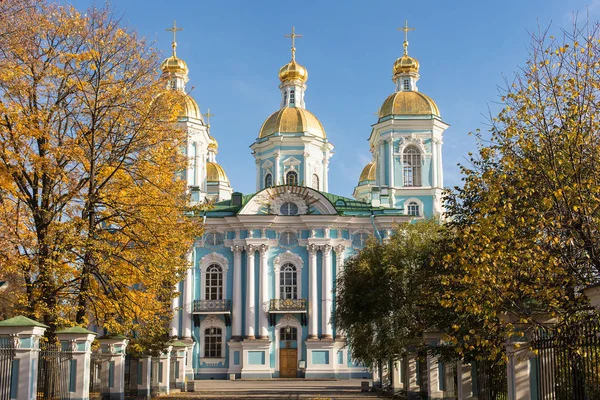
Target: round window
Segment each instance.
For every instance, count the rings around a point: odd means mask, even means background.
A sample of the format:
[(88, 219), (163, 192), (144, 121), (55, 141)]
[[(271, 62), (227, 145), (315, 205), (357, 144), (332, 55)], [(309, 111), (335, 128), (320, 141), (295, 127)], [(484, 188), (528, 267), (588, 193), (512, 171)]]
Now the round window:
[(368, 234), (363, 232), (364, 233), (358, 233), (353, 235), (352, 245), (356, 248), (363, 248), (366, 243), (368, 236)]
[(298, 243), (298, 239), (297, 235), (293, 232), (283, 232), (280, 237), (279, 244), (284, 247), (293, 247), (297, 245)]
[(223, 245), (224, 241), (224, 235), (221, 233), (215, 232), (211, 232), (206, 235), (206, 237), (205, 244), (209, 246), (219, 246)]
[(297, 215), (299, 210), (297, 205), (295, 203), (291, 202), (286, 202), (281, 205), (280, 209), (280, 213), (283, 215)]

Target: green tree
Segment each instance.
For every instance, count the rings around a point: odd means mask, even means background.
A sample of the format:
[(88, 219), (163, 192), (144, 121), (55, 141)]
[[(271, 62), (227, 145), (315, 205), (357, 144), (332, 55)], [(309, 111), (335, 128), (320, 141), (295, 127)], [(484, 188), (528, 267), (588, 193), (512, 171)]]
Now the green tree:
[(466, 338), (457, 333), (465, 330), (457, 323), (452, 340), (462, 343), (461, 349), (473, 347), (494, 353), (502, 351), (496, 342), (488, 341), (488, 337), (501, 337), (515, 332), (514, 323), (505, 324), (500, 317), (507, 316), (529, 328), (540, 326), (539, 312), (547, 312), (562, 322), (567, 321), (587, 305), (580, 293), (581, 288), (597, 280), (600, 269), (600, 124), (599, 120), (600, 88), (599, 70), (600, 60), (599, 24), (590, 22), (582, 28), (576, 25), (559, 40), (543, 32), (533, 37), (529, 59), (502, 96), (504, 108), (494, 120), (489, 142), (481, 142), (477, 156), (473, 156), (469, 166), (463, 166), (464, 184), (448, 197), (448, 225), (453, 237), (443, 261), (447, 270), (445, 282), (446, 291), (441, 304), (459, 313), (466, 313), (481, 321), (481, 329)]

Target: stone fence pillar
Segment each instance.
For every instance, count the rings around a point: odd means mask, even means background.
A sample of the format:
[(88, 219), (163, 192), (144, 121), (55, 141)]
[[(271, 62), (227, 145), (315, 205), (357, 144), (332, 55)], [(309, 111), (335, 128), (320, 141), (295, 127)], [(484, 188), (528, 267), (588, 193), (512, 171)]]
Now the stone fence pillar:
[(186, 360), (186, 353), (188, 345), (180, 341), (170, 342), (169, 344), (172, 348), (170, 356), (173, 369), (170, 373), (171, 379), (171, 387), (181, 389), (181, 391), (185, 391), (186, 375), (186, 366), (185, 368)]
[(71, 353), (72, 357), (69, 370), (70, 372), (70, 394), (71, 398), (85, 400), (89, 399), (91, 351), (91, 344), (97, 334), (81, 327), (76, 326), (58, 331), (56, 333), (58, 339), (61, 343), (62, 349)]
[(534, 355), (528, 342), (508, 341), (505, 345), (507, 357), (508, 357), (507, 368), (508, 400), (536, 400), (532, 395), (536, 390), (531, 383), (536, 380), (531, 378), (532, 369), (530, 363)]
[(138, 370), (136, 388), (138, 397), (143, 398), (150, 398), (151, 394), (150, 386), (151, 372), (151, 357), (147, 356), (141, 356), (138, 361)]
[(120, 335), (108, 335), (98, 339), (100, 346), (100, 351), (102, 355), (102, 396), (111, 400), (124, 400), (124, 384), (125, 362), (125, 353), (128, 342), (127, 337)]
[(0, 398), (7, 398), (19, 400), (26, 400), (35, 399), (37, 394), (37, 377), (39, 357), (39, 339), (45, 332), (48, 326), (23, 316), (18, 316), (0, 322), (0, 363), (11, 363), (1, 370), (0, 381), (9, 383), (0, 387)]
[(170, 390), (170, 357), (172, 348), (169, 344), (161, 353), (158, 357), (152, 357), (152, 379), (151, 388), (152, 394), (169, 394)]

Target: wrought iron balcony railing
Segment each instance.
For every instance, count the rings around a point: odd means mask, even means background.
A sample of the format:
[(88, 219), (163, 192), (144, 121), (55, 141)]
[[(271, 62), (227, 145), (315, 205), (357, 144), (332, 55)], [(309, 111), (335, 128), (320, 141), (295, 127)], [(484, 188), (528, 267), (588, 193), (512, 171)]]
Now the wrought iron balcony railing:
[(307, 312), (307, 303), (306, 299), (270, 299), (270, 312)]
[(231, 301), (228, 299), (221, 300), (194, 300), (193, 305), (193, 313), (229, 313), (231, 309)]

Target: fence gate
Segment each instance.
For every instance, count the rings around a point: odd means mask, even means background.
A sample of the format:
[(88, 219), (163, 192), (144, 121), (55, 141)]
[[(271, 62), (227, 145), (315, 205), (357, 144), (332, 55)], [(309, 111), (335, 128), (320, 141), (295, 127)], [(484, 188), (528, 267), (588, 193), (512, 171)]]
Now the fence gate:
[(559, 330), (538, 331), (531, 346), (537, 352), (535, 373), (537, 378), (538, 399), (565, 400), (600, 400), (600, 323), (596, 320), (587, 320)]
[(71, 355), (70, 352), (63, 351), (60, 343), (53, 343), (41, 342), (38, 365), (37, 394), (37, 399), (42, 400), (70, 400)]
[(102, 393), (107, 393), (106, 387), (107, 383), (103, 378), (102, 374), (103, 370), (103, 366), (107, 367), (107, 363), (103, 364), (102, 359), (102, 355), (95, 352), (91, 354), (90, 369), (89, 392), (90, 400), (102, 400)]
[(0, 400), (8, 400), (11, 398), (12, 380), (13, 362), (15, 355), (14, 346), (12, 340), (6, 339), (0, 339)]
[(474, 371), (475, 375), (477, 396), (478, 400), (508, 400), (507, 370), (505, 362), (501, 361), (493, 361), (485, 360), (483, 361), (478, 361), (474, 363), (475, 366)]

